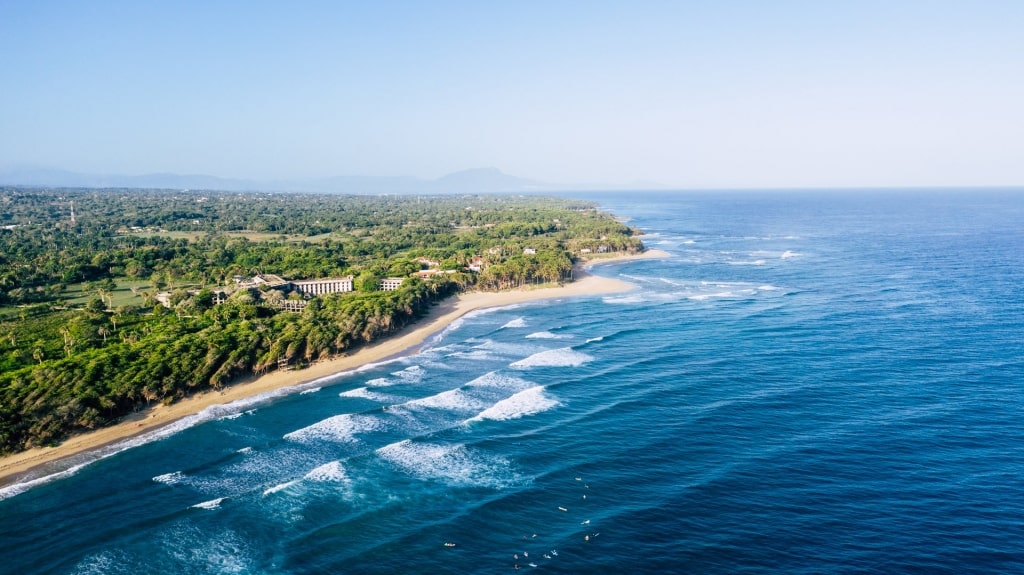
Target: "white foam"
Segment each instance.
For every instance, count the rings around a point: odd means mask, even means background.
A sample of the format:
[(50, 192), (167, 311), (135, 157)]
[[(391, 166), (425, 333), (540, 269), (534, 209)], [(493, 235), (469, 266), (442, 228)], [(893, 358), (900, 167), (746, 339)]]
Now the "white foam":
[(508, 306), (488, 308), (483, 308), (471, 311), (449, 323), (443, 330), (431, 338), (426, 345), (432, 345), (443, 340), (448, 334), (457, 330), (463, 326), (466, 320), (503, 310), (514, 309), (521, 306), (518, 304), (513, 304)]
[(319, 466), (307, 473), (304, 477), (305, 480), (317, 482), (326, 482), (349, 483), (350, 481), (346, 472), (340, 461), (333, 461), (326, 464)]
[(269, 486), (276, 485), (296, 478), (307, 469), (322, 461), (322, 456), (303, 444), (285, 443), (266, 450), (259, 450), (247, 456), (235, 458), (222, 467), (213, 469), (202, 475), (187, 475), (182, 483), (205, 494), (234, 496), (256, 492), (260, 493)]
[(267, 489), (262, 493), (263, 496), (267, 496), (271, 494), (276, 493), (294, 485), (298, 483), (298, 480), (292, 480), (274, 486)]
[(765, 259), (758, 259), (751, 261), (739, 261), (733, 260), (726, 262), (730, 265), (745, 266), (749, 265), (752, 266), (761, 266), (765, 264)]
[(330, 489), (333, 495), (340, 494), (345, 500), (350, 500), (354, 497), (353, 482), (349, 477), (340, 461), (333, 461), (328, 463), (321, 465), (310, 471), (303, 478), (303, 480)]
[(777, 291), (782, 289), (780, 288), (775, 286), (769, 285), (763, 285), (757, 287), (757, 290), (762, 291)]
[(152, 481), (169, 485), (179, 484), (184, 479), (184, 474), (180, 471), (176, 471), (170, 473), (159, 475), (152, 478)]
[(518, 377), (511, 376), (492, 371), (484, 374), (472, 380), (466, 384), (466, 387), (478, 387), (495, 388), (519, 390), (527, 388), (534, 385)]
[(654, 281), (653, 279), (645, 276), (639, 276), (627, 274), (619, 274), (623, 277), (635, 283), (643, 282), (644, 283), (653, 283)]
[(555, 334), (549, 331), (543, 331), (530, 334), (524, 337), (527, 339), (570, 339), (572, 336), (565, 335)]
[(517, 342), (499, 342), (491, 340), (486, 340), (472, 347), (475, 350), (485, 351), (489, 353), (507, 357), (518, 357), (535, 352), (537, 348), (536, 344)]
[(457, 349), (457, 345), (453, 343), (446, 345), (432, 348), (428, 350), (424, 350), (420, 355), (440, 355), (453, 350)]
[(325, 419), (306, 427), (291, 432), (284, 435), (284, 439), (305, 443), (319, 441), (356, 442), (355, 434), (375, 430), (382, 424), (378, 418), (355, 414), (342, 414)]
[(178, 569), (163, 569), (170, 571), (217, 573), (225, 574), (236, 573), (251, 573), (259, 571), (256, 556), (258, 555), (249, 539), (230, 529), (210, 529), (209, 526), (200, 527), (191, 522), (182, 521), (165, 530), (149, 547), (148, 555), (139, 557), (131, 572), (155, 570), (145, 569), (145, 565), (175, 565)]
[(426, 371), (419, 365), (411, 365), (403, 369), (392, 373), (391, 375), (398, 378), (404, 382), (419, 382), (423, 377)]
[(687, 299), (698, 301), (704, 301), (713, 298), (726, 298), (733, 297), (734, 293), (730, 291), (723, 291), (725, 292), (720, 292), (703, 294), (699, 294), (688, 296)]
[(360, 398), (383, 403), (393, 402), (395, 400), (395, 396), (376, 392), (370, 390), (366, 387), (360, 387), (340, 393), (338, 397), (356, 398)]
[(190, 506), (192, 508), (210, 510), (214, 510), (219, 508), (222, 502), (227, 498), (224, 497), (219, 498), (203, 502)]
[(544, 386), (535, 386), (515, 394), (493, 405), (468, 421), (491, 420), (505, 420), (514, 419), (542, 412), (560, 405), (558, 401), (546, 394)]
[(800, 256), (801, 254), (793, 252), (789, 250), (787, 250), (781, 255), (781, 259), (786, 259)]
[(243, 454), (248, 454), (253, 452), (254, 451), (253, 447), (249, 446), (248, 446), (237, 450), (236, 453)]
[(465, 322), (465, 316), (457, 318), (451, 322), (439, 333), (432, 339), (431, 343), (435, 343), (444, 339), (448, 334), (457, 330), (463, 326)]
[(478, 400), (459, 389), (453, 389), (430, 396), (405, 403), (401, 407), (416, 409), (417, 408), (427, 408), (457, 411), (464, 411), (473, 410), (481, 408), (484, 405)]
[(368, 398), (370, 393), (367, 387), (359, 387), (339, 393), (339, 397), (349, 397)]
[(497, 357), (485, 350), (476, 349), (471, 351), (457, 352), (447, 355), (450, 357), (480, 361), (484, 361), (496, 359)]
[(633, 304), (644, 303), (644, 298), (640, 294), (634, 295), (611, 297), (602, 297), (602, 302), (610, 304)]
[(604, 337), (605, 336), (599, 336), (592, 338), (588, 338), (585, 343), (591, 343), (603, 341)]
[(457, 486), (484, 486), (497, 488), (509, 486), (521, 481), (512, 469), (508, 461), (499, 457), (490, 456), (471, 450), (460, 444), (448, 445), (428, 443), (418, 443), (407, 439), (381, 448), (375, 451), (379, 456), (401, 470), (420, 479), (441, 481), (447, 484)]
[(6, 486), (0, 489), (0, 501), (18, 495), (27, 491), (34, 487), (75, 475), (79, 471), (88, 465), (96, 461), (115, 454), (120, 451), (111, 451), (113, 452), (98, 454), (96, 453), (90, 454), (96, 457), (88, 460), (58, 472)]
[(299, 395), (305, 395), (314, 393), (318, 392), (323, 388), (319, 387), (313, 387), (313, 388), (302, 390)]
[(576, 367), (595, 359), (591, 356), (575, 350), (570, 347), (556, 349), (540, 352), (518, 361), (511, 363), (509, 367), (520, 368), (543, 367)]
[(522, 328), (527, 326), (526, 320), (522, 317), (518, 318), (510, 321), (503, 325), (501, 329), (508, 328)]
[(106, 550), (99, 553), (87, 556), (80, 561), (70, 572), (73, 575), (110, 575), (120, 573), (130, 573), (133, 560), (124, 552), (120, 550)]

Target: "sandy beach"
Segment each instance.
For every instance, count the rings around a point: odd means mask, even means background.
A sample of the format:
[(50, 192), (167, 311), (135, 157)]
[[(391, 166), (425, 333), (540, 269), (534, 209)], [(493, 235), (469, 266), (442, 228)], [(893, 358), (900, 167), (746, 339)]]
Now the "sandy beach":
[(400, 355), (415, 353), (423, 342), (469, 312), (479, 309), (490, 308), (550, 298), (623, 292), (632, 289), (633, 285), (619, 280), (592, 275), (587, 271), (591, 266), (637, 259), (667, 257), (668, 253), (657, 250), (649, 250), (641, 254), (594, 259), (577, 266), (574, 281), (559, 287), (547, 287), (499, 292), (471, 292), (451, 298), (434, 307), (428, 315), (394, 336), (359, 349), (356, 353), (316, 363), (307, 368), (299, 370), (276, 371), (257, 377), (241, 380), (220, 391), (208, 391), (191, 396), (168, 406), (160, 405), (127, 417), (117, 424), (70, 437), (58, 446), (32, 449), (0, 459), (0, 487), (17, 482), (21, 479), (37, 475), (37, 468), (157, 429), (213, 406), (225, 404), (308, 382)]

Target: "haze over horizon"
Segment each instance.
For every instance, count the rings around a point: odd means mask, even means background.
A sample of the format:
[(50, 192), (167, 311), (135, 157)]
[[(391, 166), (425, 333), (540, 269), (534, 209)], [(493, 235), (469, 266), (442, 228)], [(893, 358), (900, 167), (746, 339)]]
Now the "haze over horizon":
[(388, 176), (434, 180), (465, 169), (494, 166), (511, 175), (547, 183), (613, 186), (647, 181), (678, 188), (951, 186), (1011, 186), (1024, 184), (1024, 155), (1019, 135), (1024, 129), (1024, 2), (990, 0), (968, 3), (866, 1), (848, 5), (791, 1), (711, 3), (530, 2), (502, 4), (385, 2), (376, 4), (312, 2), (288, 5), (190, 2), (167, 5), (101, 2), (11, 2), (0, 5), (0, 81), (0, 169), (32, 166), (91, 174), (198, 174), (259, 181), (348, 176)]

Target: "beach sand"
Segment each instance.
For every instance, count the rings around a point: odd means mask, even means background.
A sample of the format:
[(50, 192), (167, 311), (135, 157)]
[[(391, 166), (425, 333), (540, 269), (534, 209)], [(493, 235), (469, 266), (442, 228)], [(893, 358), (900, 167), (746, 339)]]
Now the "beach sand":
[(305, 369), (277, 371), (239, 381), (219, 391), (207, 391), (188, 397), (170, 405), (160, 405), (124, 418), (117, 424), (70, 437), (58, 446), (34, 449), (0, 458), (0, 487), (14, 483), (24, 478), (38, 475), (37, 468), (117, 442), (157, 429), (213, 406), (225, 404), (280, 389), (294, 386), (393, 357), (415, 353), (424, 341), (470, 311), (550, 298), (622, 292), (632, 289), (633, 285), (619, 280), (591, 275), (587, 271), (591, 266), (637, 259), (666, 257), (670, 254), (657, 250), (649, 250), (638, 255), (614, 256), (591, 260), (577, 267), (574, 273), (575, 281), (562, 286), (495, 292), (471, 292), (452, 297), (434, 307), (427, 315), (394, 336), (361, 348), (353, 354), (315, 363)]

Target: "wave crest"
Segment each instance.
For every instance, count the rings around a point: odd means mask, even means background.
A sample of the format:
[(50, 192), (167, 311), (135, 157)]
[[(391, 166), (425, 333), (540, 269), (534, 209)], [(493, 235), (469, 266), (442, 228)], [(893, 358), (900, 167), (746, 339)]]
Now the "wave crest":
[(577, 367), (595, 359), (587, 354), (577, 351), (570, 347), (565, 347), (541, 352), (537, 353), (518, 361), (511, 363), (509, 367), (520, 368), (545, 367)]
[(519, 418), (539, 413), (560, 405), (558, 401), (546, 394), (544, 386), (536, 386), (517, 393), (493, 405), (467, 421), (495, 420), (499, 421)]

